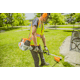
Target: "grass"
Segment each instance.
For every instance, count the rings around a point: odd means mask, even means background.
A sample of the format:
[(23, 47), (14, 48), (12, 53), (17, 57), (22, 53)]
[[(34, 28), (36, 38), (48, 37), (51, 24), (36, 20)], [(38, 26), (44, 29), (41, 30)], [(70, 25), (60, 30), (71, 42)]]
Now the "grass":
[[(29, 34), (29, 30), (21, 31), (16, 32), (16, 30), (20, 30), (20, 28), (18, 28), (16, 29), (8, 30), (3, 33), (0, 33), (0, 67), (34, 67), (34, 62), (31, 54), (30, 51), (23, 51), (19, 49), (18, 44), (18, 43), (21, 39), (22, 38), (27, 38)], [(61, 61), (54, 66), (55, 67), (72, 67), (72, 65), (68, 64), (70, 63), (64, 62), (64, 55), (63, 57), (59, 52), (59, 48), (66, 37), (71, 35), (71, 32), (60, 30), (53, 30), (45, 29), (45, 32), (44, 32), (46, 39), (47, 46), (51, 54), (56, 54), (54, 55), (62, 56), (62, 60), (63, 61)], [(45, 61), (51, 64), (50, 65), (46, 67), (51, 67), (55, 64), (54, 58), (55, 57), (51, 56), (44, 54)], [(43, 44), (41, 41), (40, 43), (42, 47), (43, 50), (44, 48), (43, 49)], [(39, 65), (41, 63), (40, 61)], [(47, 66), (43, 66), (45, 67)]]
[[(73, 25), (64, 25), (62, 26), (63, 25), (58, 25), (54, 26), (56, 25), (52, 25), (46, 26), (45, 24), (46, 27), (55, 28), (73, 28)], [(74, 28), (80, 28), (80, 25), (75, 26), (74, 24)]]
[(10, 27), (9, 28), (5, 27), (0, 27), (0, 32), (2, 30), (6, 31), (17, 30), (29, 29), (30, 28), (25, 26), (25, 27), (18, 26), (20, 27), (12, 27), (14, 28)]

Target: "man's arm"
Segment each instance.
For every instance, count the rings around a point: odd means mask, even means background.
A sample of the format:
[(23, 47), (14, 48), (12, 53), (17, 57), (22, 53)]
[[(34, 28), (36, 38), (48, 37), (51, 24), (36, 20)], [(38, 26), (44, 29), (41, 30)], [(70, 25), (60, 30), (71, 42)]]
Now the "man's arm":
[(36, 26), (33, 26), (32, 29), (32, 34), (34, 45), (37, 46), (37, 42), (36, 35), (36, 30), (37, 30)]
[(42, 39), (44, 46), (46, 46), (46, 42), (44, 34), (42, 35)]
[[(45, 37), (46, 36), (42, 35), (42, 39), (44, 46), (44, 50), (49, 51), (46, 45), (46, 42)], [(49, 54), (48, 53), (48, 55), (49, 55)]]
[(35, 18), (32, 23), (32, 34), (34, 45), (37, 46), (37, 43), (36, 32), (38, 25), (38, 23), (39, 19), (37, 18)]

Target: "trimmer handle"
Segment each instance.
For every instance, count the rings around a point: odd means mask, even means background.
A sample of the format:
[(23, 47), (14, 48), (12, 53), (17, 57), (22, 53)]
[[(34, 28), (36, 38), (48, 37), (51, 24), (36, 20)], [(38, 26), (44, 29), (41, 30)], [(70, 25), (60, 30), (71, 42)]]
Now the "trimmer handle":
[(50, 55), (49, 50), (43, 50), (43, 53), (47, 53), (45, 54)]
[(50, 55), (49, 50), (48, 51), (48, 55)]

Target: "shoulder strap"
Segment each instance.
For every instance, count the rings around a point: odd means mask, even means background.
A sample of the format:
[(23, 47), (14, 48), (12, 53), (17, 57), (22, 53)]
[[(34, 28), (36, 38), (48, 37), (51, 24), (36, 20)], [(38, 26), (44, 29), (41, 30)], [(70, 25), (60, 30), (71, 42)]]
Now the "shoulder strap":
[(41, 27), (41, 23), (40, 25), (41, 21), (39, 18), (38, 25), (40, 27)]

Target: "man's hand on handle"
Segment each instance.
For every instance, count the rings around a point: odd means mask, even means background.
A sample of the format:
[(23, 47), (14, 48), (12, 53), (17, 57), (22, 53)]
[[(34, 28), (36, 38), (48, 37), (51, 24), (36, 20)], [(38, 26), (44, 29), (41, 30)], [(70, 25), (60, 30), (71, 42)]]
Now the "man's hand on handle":
[(39, 50), (38, 46), (35, 46), (34, 50), (35, 52), (39, 52)]
[(44, 46), (44, 48), (43, 52), (47, 54), (48, 55), (50, 55), (49, 51), (47, 47), (48, 46)]
[(47, 46), (44, 46), (44, 50), (48, 51), (48, 50)]

